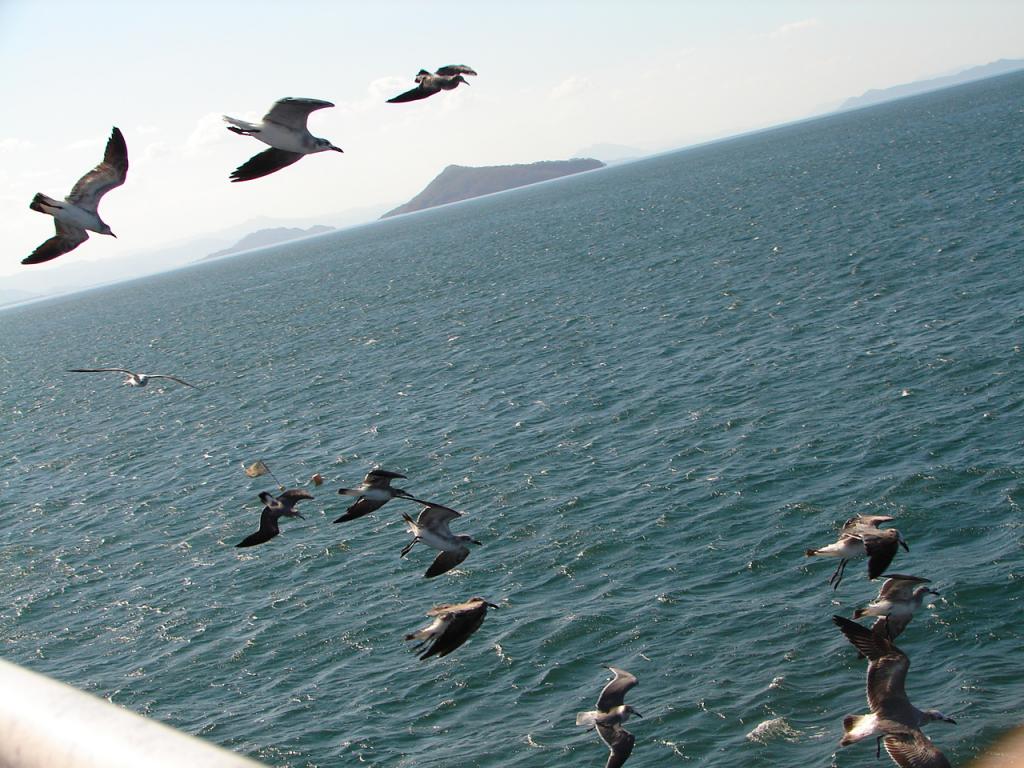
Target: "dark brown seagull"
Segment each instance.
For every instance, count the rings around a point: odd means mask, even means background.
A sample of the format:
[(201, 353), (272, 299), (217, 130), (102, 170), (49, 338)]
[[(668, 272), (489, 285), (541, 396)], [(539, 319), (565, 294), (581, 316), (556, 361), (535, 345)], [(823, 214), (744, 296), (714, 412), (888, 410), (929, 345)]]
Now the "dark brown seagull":
[(405, 637), (407, 641), (421, 641), (414, 649), (417, 653), (427, 647), (418, 659), (424, 660), (434, 655), (442, 657), (450, 653), (465, 643), (484, 621), (488, 607), (498, 609), (497, 605), (490, 603), (479, 597), (475, 597), (463, 603), (437, 605), (424, 614), (435, 619), (431, 624)]
[(468, 66), (462, 65), (448, 65), (440, 68), (433, 74), (422, 68), (414, 79), (418, 86), (397, 96), (387, 100), (387, 103), (400, 103), (424, 99), (443, 90), (451, 90), (455, 88), (461, 83), (470, 84), (462, 75), (477, 76), (476, 72)]
[(278, 521), (281, 516), (304, 518), (294, 507), (301, 500), (315, 498), (304, 489), (288, 489), (275, 498), (272, 494), (265, 492), (260, 493), (259, 498), (265, 505), (261, 514), (259, 530), (244, 539), (235, 546), (240, 548), (253, 546), (264, 543), (280, 534)]
[(894, 558), (900, 546), (909, 552), (909, 548), (898, 530), (877, 528), (882, 523), (892, 521), (894, 517), (879, 515), (859, 515), (847, 520), (842, 527), (838, 540), (834, 543), (818, 549), (807, 549), (806, 556), (841, 557), (839, 565), (828, 581), (836, 590), (842, 580), (847, 562), (853, 558), (866, 556), (868, 560), (868, 578), (874, 579), (883, 574)]

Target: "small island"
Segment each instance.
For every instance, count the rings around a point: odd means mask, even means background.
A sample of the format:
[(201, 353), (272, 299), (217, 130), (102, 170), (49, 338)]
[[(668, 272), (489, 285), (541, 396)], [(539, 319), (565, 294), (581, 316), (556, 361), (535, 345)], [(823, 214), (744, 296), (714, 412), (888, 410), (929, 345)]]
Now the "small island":
[(287, 227), (281, 227), (265, 229), (250, 233), (229, 248), (212, 253), (200, 260), (209, 260), (254, 249), (282, 243), (292, 240), (333, 231), (332, 227), (321, 225), (314, 225), (307, 229)]
[(573, 174), (605, 167), (601, 161), (590, 158), (576, 158), (565, 161), (543, 161), (527, 164), (480, 167), (449, 165), (421, 192), (405, 204), (383, 214), (383, 218), (425, 209)]

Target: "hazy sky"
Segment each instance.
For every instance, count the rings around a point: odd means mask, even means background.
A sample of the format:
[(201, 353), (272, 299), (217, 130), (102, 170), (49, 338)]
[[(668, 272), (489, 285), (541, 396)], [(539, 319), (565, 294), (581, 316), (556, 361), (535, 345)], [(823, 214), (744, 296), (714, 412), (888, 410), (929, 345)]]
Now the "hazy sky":
[[(1002, 58), (1024, 58), (1024, 3), (1014, 0), (755, 1), (675, 2), (527, 1), (444, 4), (419, 2), (291, 2), (0, 0), (0, 83), (4, 105), (0, 136), (0, 277), (25, 269), (60, 271), (65, 260), (104, 260), (227, 228), (258, 216), (300, 218), (341, 213), (348, 209), (405, 202), (448, 164), (489, 165), (567, 158), (597, 143), (623, 144), (654, 152), (803, 117), (865, 91), (943, 74)], [(63, 199), (77, 178), (97, 163), (114, 124), (125, 133), (131, 165), (126, 185), (106, 195), (99, 210), (119, 239), (94, 235), (73, 253), (44, 265), (23, 268), (18, 262), (53, 233), (52, 219), (27, 209), (35, 191)], [(228, 183), (229, 172), (266, 145), (227, 132), (220, 116), (258, 118), (282, 96), (316, 97), (337, 105), (311, 115), (310, 129), (346, 151), (314, 155), (270, 177), (240, 184)], [(470, 86), (410, 104), (386, 105), (385, 99), (410, 87), (417, 70), (464, 63), (480, 72)]]

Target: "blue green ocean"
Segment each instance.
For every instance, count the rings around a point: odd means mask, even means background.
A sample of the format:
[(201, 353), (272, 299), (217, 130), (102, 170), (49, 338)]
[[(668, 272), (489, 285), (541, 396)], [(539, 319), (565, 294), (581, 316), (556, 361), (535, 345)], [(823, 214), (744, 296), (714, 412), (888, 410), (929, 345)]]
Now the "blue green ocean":
[[(271, 765), (505, 768), (603, 766), (608, 750), (574, 722), (576, 711), (592, 708), (612, 663), (641, 680), (628, 699), (645, 717), (629, 721), (637, 743), (628, 768), (875, 764), (874, 743), (838, 749), (844, 714), (865, 712), (864, 664), (829, 619), (868, 603), (879, 587), (855, 560), (838, 591), (826, 584), (835, 562), (805, 558), (804, 549), (832, 542), (842, 521), (857, 513), (890, 515), (909, 544), (890, 570), (927, 577), (938, 591), (898, 640), (912, 661), (906, 688), (913, 703), (952, 714), (958, 725), (932, 724), (927, 733), (955, 764), (965, 763), (1023, 717), (1024, 629), (1024, 76), (1012, 75), (857, 111), (837, 114), (130, 282), (0, 311), (0, 576), (0, 654), (7, 659)], [(452, 527), (483, 542), (458, 569), (432, 580), (422, 576), (433, 554), (422, 546), (399, 558), (408, 538), (401, 515), (419, 508), (400, 499), (348, 525), (331, 524), (347, 505), (336, 488), (355, 485), (376, 464), (408, 476), (399, 487), (465, 513)], [(462, 648), (444, 658), (420, 662), (403, 641), (431, 606), (479, 595), (500, 605)], [(239, 465), (257, 460), (316, 497), (267, 544), (247, 550), (233, 546), (256, 527), (269, 477), (249, 479)], [(105, 366), (179, 375), (201, 389), (154, 383), (143, 389), (124, 388), (115, 374), (66, 374), (68, 368)]]

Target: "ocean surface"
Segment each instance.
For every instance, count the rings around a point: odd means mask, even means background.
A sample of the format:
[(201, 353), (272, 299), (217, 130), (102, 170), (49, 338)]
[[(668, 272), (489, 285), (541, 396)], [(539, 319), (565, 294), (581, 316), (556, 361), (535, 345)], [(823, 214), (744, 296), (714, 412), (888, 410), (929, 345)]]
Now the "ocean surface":
[[(804, 549), (832, 542), (841, 521), (857, 513), (892, 514), (909, 544), (891, 570), (929, 577), (942, 595), (920, 611), (898, 643), (912, 659), (908, 695), (957, 719), (927, 731), (956, 765), (966, 762), (1024, 716), (1024, 266), (1024, 75), (1010, 76), (776, 129), (0, 313), (0, 576), (0, 655), (274, 766), (498, 767), (601, 766), (608, 750), (574, 723), (576, 711), (592, 708), (612, 664), (636, 673), (633, 767), (875, 764), (873, 742), (837, 751), (843, 715), (865, 711), (864, 664), (829, 620), (866, 603), (879, 587), (855, 560), (835, 593), (826, 584), (835, 562), (804, 557)], [(465, 512), (452, 529), (483, 541), (455, 572), (424, 580), (432, 552), (422, 545), (400, 560), (411, 502), (396, 500), (363, 520), (333, 526), (348, 502), (336, 494), (376, 464), (407, 475), (400, 488)], [(420, 662), (403, 641), (432, 605), (478, 595), (500, 604), (466, 645), (446, 658)], [(283, 482), (315, 492), (274, 541), (245, 551), (233, 545), (256, 528), (269, 477), (248, 479), (239, 467), (260, 457)], [(122, 387), (116, 374), (65, 374), (66, 368), (115, 366), (180, 376), (202, 387)]]

